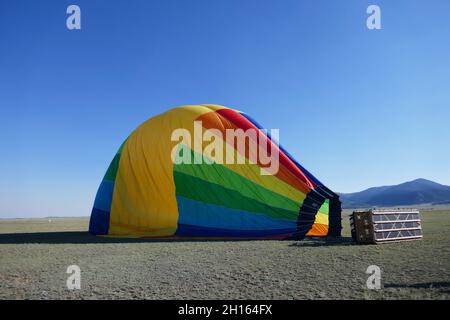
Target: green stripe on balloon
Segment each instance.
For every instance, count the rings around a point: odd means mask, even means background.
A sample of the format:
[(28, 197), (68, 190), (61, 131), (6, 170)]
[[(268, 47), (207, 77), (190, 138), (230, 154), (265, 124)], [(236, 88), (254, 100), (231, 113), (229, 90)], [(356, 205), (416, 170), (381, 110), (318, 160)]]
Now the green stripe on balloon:
[(125, 140), (120, 147), (110, 164), (105, 175), (103, 180), (112, 181), (114, 182), (118, 172), (121, 154), (124, 146), (127, 140)]
[(289, 220), (297, 220), (299, 207), (292, 211), (270, 206), (260, 201), (244, 196), (238, 191), (229, 189), (217, 184), (209, 182), (199, 178), (179, 172), (175, 171), (174, 176), (176, 187), (176, 195), (190, 199), (210, 204), (218, 205), (223, 207), (261, 214), (267, 216), (278, 219)]
[[(268, 206), (287, 210), (298, 213), (301, 203), (296, 202), (284, 196), (267, 189), (256, 183), (240, 175), (220, 164), (204, 164), (178, 164), (174, 165), (174, 172), (179, 172), (222, 186), (227, 189), (238, 191), (242, 196), (250, 198), (257, 201), (267, 203)], [(194, 152), (186, 146), (183, 146), (183, 152), (191, 152), (191, 155), (194, 156)], [(202, 193), (207, 192), (203, 189)]]
[(329, 214), (329, 199), (326, 199), (324, 203), (322, 205), (319, 210), (320, 213), (327, 215)]

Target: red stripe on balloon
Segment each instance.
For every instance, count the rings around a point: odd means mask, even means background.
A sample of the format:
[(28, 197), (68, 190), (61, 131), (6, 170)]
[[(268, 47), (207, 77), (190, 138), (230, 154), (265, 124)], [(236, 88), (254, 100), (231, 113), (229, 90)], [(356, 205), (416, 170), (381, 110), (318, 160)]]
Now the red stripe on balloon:
[[(265, 134), (264, 137), (267, 148), (271, 147), (273, 149), (266, 149), (269, 150), (277, 150), (279, 153), (279, 160), (282, 165), (288, 169), (291, 173), (313, 189), (317, 186), (306, 177), (306, 176), (286, 155), (279, 149), (277, 145), (270, 140)], [(216, 111), (218, 113), (238, 127), (245, 131), (249, 129), (253, 129), (259, 131), (257, 127), (247, 119), (239, 113), (231, 109), (220, 109)]]

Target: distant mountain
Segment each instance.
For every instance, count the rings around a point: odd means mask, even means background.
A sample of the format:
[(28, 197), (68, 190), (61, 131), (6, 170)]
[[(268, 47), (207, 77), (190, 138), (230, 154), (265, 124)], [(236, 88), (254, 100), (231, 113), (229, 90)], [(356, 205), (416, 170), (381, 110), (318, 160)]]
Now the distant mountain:
[(412, 181), (407, 182), (397, 185), (376, 187), (370, 188), (360, 192), (352, 193), (341, 193), (340, 198), (343, 204), (343, 208), (370, 207), (382, 207), (427, 204), (439, 204), (450, 203), (450, 186), (442, 185), (435, 182), (424, 179), (417, 179)]

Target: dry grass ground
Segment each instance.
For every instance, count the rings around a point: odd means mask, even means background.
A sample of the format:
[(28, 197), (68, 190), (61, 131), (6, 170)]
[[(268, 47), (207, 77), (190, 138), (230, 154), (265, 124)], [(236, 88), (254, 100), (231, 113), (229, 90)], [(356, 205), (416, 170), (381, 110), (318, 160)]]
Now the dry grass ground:
[[(191, 241), (185, 242), (124, 240), (96, 238), (86, 233), (88, 218), (68, 219), (0, 220), (0, 299), (174, 299), (410, 299), (450, 299), (450, 210), (422, 212), (424, 240), (380, 245), (353, 245), (349, 239), (348, 218), (344, 217), (343, 239), (338, 241), (308, 240), (300, 242), (290, 241)], [(382, 290), (375, 291), (366, 289), (366, 268), (374, 263), (382, 269)], [(81, 290), (69, 291), (66, 286), (66, 268), (73, 263), (81, 267)]]

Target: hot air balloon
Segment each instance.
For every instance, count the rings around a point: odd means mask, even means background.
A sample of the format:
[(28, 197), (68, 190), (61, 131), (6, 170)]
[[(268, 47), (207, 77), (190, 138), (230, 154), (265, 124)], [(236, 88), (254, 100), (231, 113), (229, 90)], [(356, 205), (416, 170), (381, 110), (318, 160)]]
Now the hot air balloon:
[[(89, 230), (91, 234), (117, 237), (182, 238), (186, 237), (232, 239), (301, 239), (307, 236), (339, 236), (341, 231), (341, 205), (338, 195), (331, 191), (303, 167), (265, 130), (247, 114), (233, 109), (217, 105), (191, 105), (178, 107), (147, 120), (129, 135), (114, 157), (98, 189), (90, 219)], [(256, 132), (257, 134), (244, 136), (244, 144), (239, 144), (238, 135), (232, 136), (229, 132)], [(265, 148), (270, 151), (265, 155), (267, 159), (276, 159), (276, 168), (271, 167), (275, 162), (264, 161), (261, 151)]]

